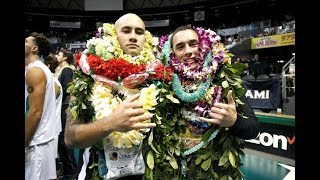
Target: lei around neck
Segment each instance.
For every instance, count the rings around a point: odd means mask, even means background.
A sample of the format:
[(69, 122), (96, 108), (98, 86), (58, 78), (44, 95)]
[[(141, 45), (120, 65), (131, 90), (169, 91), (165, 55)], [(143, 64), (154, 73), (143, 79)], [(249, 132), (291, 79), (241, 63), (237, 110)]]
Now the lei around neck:
[[(199, 46), (200, 50), (199, 55), (200, 57), (199, 62), (199, 66), (197, 70), (191, 71), (187, 65), (179, 62), (171, 49), (171, 44), (172, 34), (169, 35), (166, 40), (159, 39), (160, 42), (164, 42), (163, 49), (161, 55), (164, 59), (166, 64), (170, 64), (173, 69), (175, 69), (173, 77), (173, 88), (176, 95), (182, 100), (186, 102), (195, 102), (199, 100), (206, 95), (206, 91), (207, 92), (213, 77), (214, 77), (216, 72), (219, 67), (224, 61), (228, 56), (222, 52), (218, 51), (218, 54), (216, 51), (212, 51), (212, 47), (216, 47), (219, 43), (220, 37), (215, 32), (210, 30), (206, 30), (202, 28), (195, 28), (196, 33), (197, 32), (199, 40)], [(196, 91), (191, 93), (187, 93), (182, 89), (181, 82), (186, 80), (186, 78), (193, 79), (194, 81), (198, 81), (198, 87)], [(166, 39), (166, 37), (163, 38)]]
[[(172, 76), (170, 73), (171, 70), (156, 60), (153, 51), (153, 38), (150, 32), (145, 31), (146, 41), (142, 50), (138, 56), (132, 56), (123, 53), (117, 38), (114, 25), (105, 22), (102, 28), (98, 29), (98, 35), (88, 40), (86, 45), (87, 49), (80, 56), (76, 56), (76, 64), (80, 67), (75, 76), (79, 76), (71, 85), (70, 91), (73, 91), (75, 96), (79, 97), (76, 102), (79, 105), (74, 105), (72, 110), (74, 117), (85, 118), (79, 113), (87, 112), (90, 119), (100, 119), (109, 115), (114, 111), (124, 98), (140, 93), (138, 101), (142, 103), (146, 113), (153, 110), (158, 102), (159, 89), (149, 79), (157, 80), (159, 85), (163, 81), (170, 81)], [(109, 134), (108, 139), (114, 147), (121, 148), (129, 148), (135, 145), (139, 145), (145, 136), (142, 134), (149, 130), (140, 129), (142, 130), (134, 130), (127, 132), (113, 132)], [(149, 120), (145, 122), (151, 122)]]
[[(153, 128), (153, 134), (149, 135), (148, 142), (145, 137), (144, 150), (145, 154), (144, 156), (147, 161), (146, 173), (147, 179), (186, 179), (186, 172), (189, 178), (204, 179), (242, 179), (242, 174), (240, 170), (241, 162), (240, 154), (243, 154), (241, 142), (239, 138), (232, 135), (231, 131), (223, 128), (215, 127), (209, 129), (206, 133), (202, 135), (202, 140), (199, 147), (186, 150), (183, 145), (181, 137), (185, 132), (186, 125), (185, 120), (181, 119), (183, 114), (176, 113), (177, 117), (171, 118), (168, 122), (162, 121), (164, 126)], [(219, 43), (219, 37), (213, 31), (200, 28), (196, 28), (199, 35), (200, 45), (203, 44), (200, 55), (204, 55), (208, 49), (212, 54), (211, 63), (208, 65), (215, 70), (215, 76), (210, 75), (211, 78), (210, 87), (205, 95), (197, 103), (200, 106), (199, 102), (203, 100), (207, 102), (225, 101), (228, 90), (232, 90), (234, 99), (236, 103), (238, 113), (242, 114), (241, 105), (242, 103), (239, 98), (243, 93), (242, 82), (240, 78), (241, 66), (231, 64), (231, 60), (232, 54), (229, 54), (222, 44)], [(168, 35), (159, 38), (160, 53), (166, 64), (169, 64), (174, 59), (170, 50), (170, 39), (172, 35)], [(181, 104), (179, 108), (173, 109), (177, 112), (183, 111), (184, 107), (196, 104), (187, 102), (189, 98), (179, 97)], [(175, 69), (175, 76), (181, 78), (181, 80), (177, 78), (178, 82), (182, 81), (185, 74), (181, 71)], [(157, 142), (151, 142), (153, 137), (157, 137)], [(163, 173), (165, 170), (166, 174)]]
[[(211, 51), (215, 45), (219, 42), (220, 37), (216, 35), (213, 31), (209, 30), (205, 30), (201, 28), (196, 28), (195, 30), (198, 36), (199, 40), (199, 53), (200, 59), (198, 59), (198, 66), (195, 70), (191, 71), (187, 64), (182, 63), (178, 61), (174, 54), (170, 49), (172, 46), (170, 43), (172, 38), (172, 34), (168, 36), (168, 39), (165, 43), (162, 57), (164, 57), (166, 64), (170, 64), (173, 69), (175, 69), (173, 77), (173, 85), (172, 85), (174, 93), (184, 102), (189, 103), (193, 103), (197, 102), (197, 106), (190, 112), (194, 111), (197, 112), (198, 116), (206, 116), (215, 102), (221, 102), (222, 99), (217, 95), (221, 94), (221, 88), (217, 91), (213, 91), (214, 94), (210, 94), (209, 88), (211, 84), (212, 79), (215, 75), (217, 70), (227, 56), (217, 56)], [(205, 145), (214, 138), (215, 138), (219, 130), (219, 128), (211, 133), (210, 137), (204, 141), (190, 149), (183, 151), (182, 155), (186, 156), (195, 152)], [(181, 81), (185, 81), (186, 79), (190, 79), (198, 84), (197, 90), (190, 93), (183, 90), (181, 83)], [(188, 121), (198, 124), (197, 126), (201, 125), (200, 126), (202, 130), (207, 129), (211, 127), (208, 123), (198, 122), (197, 118), (191, 118), (184, 117), (185, 119), (189, 119)], [(208, 92), (208, 96), (215, 96), (215, 99), (210, 98), (204, 99)], [(181, 114), (186, 114), (183, 110)]]
[(149, 31), (145, 30), (145, 41), (144, 46), (142, 50), (138, 56), (132, 56), (124, 53), (120, 46), (120, 43), (119, 43), (117, 38), (115, 26), (113, 24), (105, 23), (104, 22), (103, 26), (98, 29), (97, 37), (93, 37), (92, 39), (88, 40), (86, 46), (90, 54), (95, 54), (105, 61), (107, 61), (114, 58), (120, 58), (134, 64), (148, 64), (154, 60), (155, 60), (155, 58), (153, 50), (154, 42), (152, 34)]

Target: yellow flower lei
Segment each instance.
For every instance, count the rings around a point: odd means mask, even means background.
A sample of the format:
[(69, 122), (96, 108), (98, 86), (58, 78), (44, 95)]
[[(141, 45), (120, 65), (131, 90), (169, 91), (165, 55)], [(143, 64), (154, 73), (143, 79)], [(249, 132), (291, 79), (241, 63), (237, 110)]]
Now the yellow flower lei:
[[(96, 112), (96, 119), (100, 119), (111, 114), (118, 106), (122, 101), (119, 97), (112, 94), (112, 89), (108, 86), (100, 82), (94, 82), (93, 92), (91, 98), (92, 104)], [(135, 145), (139, 145), (142, 141), (145, 136), (142, 134), (149, 131), (149, 129), (142, 129), (140, 130), (133, 130), (126, 132), (119, 132), (115, 131), (108, 135), (107, 139), (108, 138), (114, 147), (121, 148), (129, 148)], [(153, 110), (155, 105), (157, 105), (157, 96), (159, 93), (159, 91), (154, 84), (153, 84), (148, 87), (140, 90), (136, 89), (129, 89), (122, 87), (117, 91), (127, 97), (135, 94), (140, 92), (140, 96), (138, 100), (139, 102), (143, 103), (143, 107), (148, 114), (148, 110)], [(149, 122), (152, 120), (148, 120), (144, 122)]]
[[(153, 42), (154, 38), (150, 32), (146, 30), (145, 33), (146, 40), (143, 48), (139, 55), (134, 57), (123, 52), (118, 41), (114, 25), (108, 23), (104, 23), (102, 28), (103, 34), (101, 38), (93, 38), (87, 41), (87, 47), (89, 52), (97, 55), (105, 61), (114, 58), (121, 58), (133, 64), (150, 64), (155, 60)], [(111, 114), (122, 101), (118, 96), (112, 94), (113, 88), (98, 81), (96, 81), (93, 86), (90, 100), (95, 111), (95, 118), (100, 119)], [(116, 88), (117, 94), (123, 94), (126, 98), (140, 92), (140, 98), (136, 101), (142, 102), (146, 113), (153, 109), (157, 104), (157, 95), (160, 93), (156, 86), (153, 84), (148, 87), (141, 89), (129, 89), (119, 85)], [(114, 131), (106, 137), (111, 142), (114, 147), (121, 148), (129, 148), (135, 145), (139, 145), (142, 141), (145, 136), (142, 134), (150, 130), (148, 129), (142, 129), (138, 130), (132, 130), (128, 132), (120, 132)], [(94, 47), (94, 52), (90, 52), (90, 48)], [(144, 122), (149, 122), (152, 120), (148, 120)], [(85, 54), (82, 56), (86, 57)]]
[(113, 24), (105, 23), (104, 23), (102, 27), (103, 34), (102, 38), (98, 38), (94, 37), (87, 41), (86, 47), (90, 50), (92, 46), (96, 47), (93, 49), (95, 49), (93, 53), (97, 55), (102, 59), (106, 61), (113, 58), (121, 58), (131, 63), (136, 64), (148, 64), (154, 61), (155, 60), (153, 42), (153, 37), (151, 33), (149, 31), (145, 30), (145, 38), (146, 38), (143, 49), (142, 50), (138, 56), (133, 56), (126, 54), (124, 54), (122, 49), (121, 48), (117, 38), (115, 27)]

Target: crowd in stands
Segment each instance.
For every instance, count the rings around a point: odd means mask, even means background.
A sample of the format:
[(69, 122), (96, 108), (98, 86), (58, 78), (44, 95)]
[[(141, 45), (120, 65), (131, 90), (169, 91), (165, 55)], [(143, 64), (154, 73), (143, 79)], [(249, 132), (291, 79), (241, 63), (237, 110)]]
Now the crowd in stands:
[(223, 40), (222, 41), (224, 44), (226, 49), (229, 49), (240, 43), (240, 39), (238, 34), (234, 34), (236, 35), (225, 36)]
[(268, 36), (279, 34), (283, 34), (293, 32), (295, 32), (295, 20), (293, 20), (289, 22), (285, 22), (285, 21), (280, 24), (276, 26), (271, 27), (271, 25), (262, 26), (240, 31), (238, 33), (240, 37), (240, 39), (250, 38), (254, 38)]

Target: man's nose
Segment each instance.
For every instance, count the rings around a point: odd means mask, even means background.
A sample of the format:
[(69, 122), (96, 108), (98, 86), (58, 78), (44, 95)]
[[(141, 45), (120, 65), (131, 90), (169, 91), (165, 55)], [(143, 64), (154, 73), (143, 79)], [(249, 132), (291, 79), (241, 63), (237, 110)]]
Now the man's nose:
[(131, 42), (136, 42), (137, 40), (136, 34), (133, 30), (130, 34), (129, 39)]
[(188, 45), (186, 45), (185, 55), (189, 57), (190, 56), (191, 56), (193, 52), (190, 46)]

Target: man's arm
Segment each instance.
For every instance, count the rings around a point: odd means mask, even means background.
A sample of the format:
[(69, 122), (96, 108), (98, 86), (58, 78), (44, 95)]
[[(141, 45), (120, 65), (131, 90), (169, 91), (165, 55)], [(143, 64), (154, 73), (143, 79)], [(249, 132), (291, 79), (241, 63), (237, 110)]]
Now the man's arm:
[(29, 97), (29, 108), (30, 106), (25, 122), (25, 148), (29, 143), (34, 135), (35, 132), (40, 122), (43, 111), (44, 100), (46, 91), (46, 78), (45, 74), (40, 68), (35, 67), (28, 69), (28, 70), (25, 81), (28, 87)]
[(65, 131), (65, 141), (66, 145), (72, 148), (76, 147), (83, 148), (89, 147), (93, 145), (103, 138), (110, 134), (112, 131), (116, 131), (125, 132), (135, 129), (151, 128), (155, 127), (156, 123), (141, 123), (144, 121), (149, 119), (154, 115), (143, 113), (146, 111), (142, 108), (142, 104), (134, 101), (139, 98), (139, 94), (126, 99), (117, 107), (113, 113), (108, 116), (90, 123), (85, 123), (78, 120), (74, 120), (70, 111), (70, 106), (67, 110), (67, 115)]
[(232, 133), (242, 139), (253, 139), (257, 137), (260, 131), (260, 125), (258, 120), (254, 112), (246, 99), (246, 97), (245, 96), (241, 96), (240, 99), (243, 103), (245, 103), (243, 108), (244, 114), (245, 117), (239, 114), (237, 114), (237, 119), (235, 123), (232, 127)]
[(78, 119), (73, 119), (71, 111), (70, 106), (69, 106), (66, 111), (66, 115), (65, 136), (65, 143), (68, 147), (73, 148), (77, 147), (78, 148), (85, 148), (89, 147), (93, 145), (106, 136), (111, 133), (112, 129), (108, 126), (104, 127), (104, 121), (103, 119), (97, 120), (93, 122), (85, 123)]

